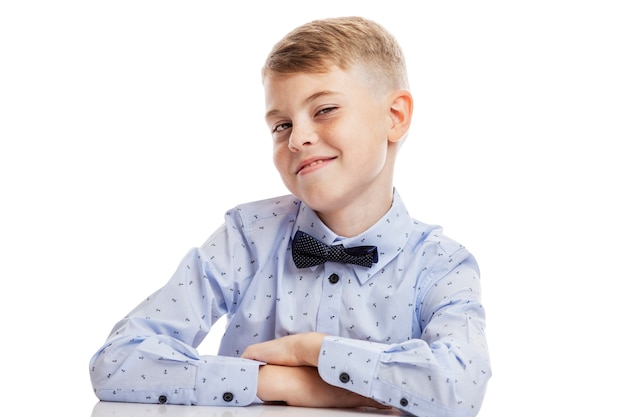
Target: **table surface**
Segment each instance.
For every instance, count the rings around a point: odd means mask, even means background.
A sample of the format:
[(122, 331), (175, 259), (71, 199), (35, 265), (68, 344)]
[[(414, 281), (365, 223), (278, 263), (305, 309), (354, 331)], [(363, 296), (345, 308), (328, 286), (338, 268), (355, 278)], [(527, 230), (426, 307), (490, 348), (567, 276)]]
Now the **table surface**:
[(221, 407), (145, 404), (106, 402), (96, 402), (91, 417), (156, 417), (168, 416), (179, 417), (286, 417), (292, 416), (309, 417), (353, 417), (361, 415), (367, 415), (372, 417), (387, 416), (402, 416), (406, 415), (395, 409), (380, 410), (372, 408), (339, 409), (306, 408), (275, 405), (256, 404), (245, 407)]

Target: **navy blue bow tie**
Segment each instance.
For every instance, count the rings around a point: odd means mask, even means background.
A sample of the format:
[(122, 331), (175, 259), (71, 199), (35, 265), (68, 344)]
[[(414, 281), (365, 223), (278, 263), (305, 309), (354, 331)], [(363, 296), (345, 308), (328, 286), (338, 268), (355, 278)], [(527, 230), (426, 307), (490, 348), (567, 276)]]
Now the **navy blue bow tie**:
[(292, 243), (292, 258), (297, 268), (304, 268), (322, 264), (328, 261), (333, 262), (354, 264), (366, 267), (370, 267), (378, 261), (377, 246), (362, 246), (347, 248), (340, 244), (330, 246), (303, 232), (297, 230)]

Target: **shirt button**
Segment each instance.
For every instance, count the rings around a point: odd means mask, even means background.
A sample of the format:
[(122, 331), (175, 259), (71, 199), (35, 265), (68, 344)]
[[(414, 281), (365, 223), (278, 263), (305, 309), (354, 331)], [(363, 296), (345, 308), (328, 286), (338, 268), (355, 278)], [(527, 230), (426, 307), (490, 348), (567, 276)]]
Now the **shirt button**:
[(400, 401), (400, 405), (403, 407), (406, 407), (408, 404), (408, 400), (406, 398), (402, 398)]
[(331, 284), (336, 284), (339, 280), (340, 279), (338, 275), (334, 273), (330, 275), (328, 279)]
[(339, 379), (342, 383), (346, 383), (350, 381), (350, 377), (348, 373), (343, 372), (343, 373), (340, 374)]
[(234, 395), (232, 393), (228, 392), (227, 392), (223, 394), (223, 400), (226, 402), (230, 402), (234, 399)]
[(160, 397), (159, 395), (158, 402), (161, 404), (165, 404), (167, 401), (167, 397), (165, 395), (161, 395)]

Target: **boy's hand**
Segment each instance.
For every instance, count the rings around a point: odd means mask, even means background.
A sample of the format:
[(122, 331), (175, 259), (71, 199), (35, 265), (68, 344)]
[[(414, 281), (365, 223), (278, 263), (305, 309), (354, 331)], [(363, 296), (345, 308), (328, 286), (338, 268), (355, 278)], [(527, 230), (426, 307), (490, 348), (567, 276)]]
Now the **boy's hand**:
[(317, 367), (319, 355), (323, 339), (326, 335), (319, 333), (310, 332), (301, 334), (287, 336), (258, 344), (250, 345), (243, 353), (241, 357), (260, 361), (275, 365), (292, 366), (308, 366)]
[(292, 406), (334, 408), (374, 407), (379, 408), (389, 408), (378, 403), (373, 400), (341, 388), (330, 385), (323, 381), (319, 375), (316, 368), (308, 366), (293, 366), (264, 365), (259, 368), (258, 397), (265, 402), (271, 402), (280, 401)]
[(268, 363), (259, 368), (258, 397), (265, 402), (281, 401), (290, 405), (308, 407), (337, 407), (350, 408), (363, 406), (367, 407), (386, 408), (373, 400), (347, 390), (329, 384), (322, 380), (317, 371), (318, 357), (325, 334), (311, 332), (287, 336), (277, 339), (249, 346), (243, 353), (241, 357)]

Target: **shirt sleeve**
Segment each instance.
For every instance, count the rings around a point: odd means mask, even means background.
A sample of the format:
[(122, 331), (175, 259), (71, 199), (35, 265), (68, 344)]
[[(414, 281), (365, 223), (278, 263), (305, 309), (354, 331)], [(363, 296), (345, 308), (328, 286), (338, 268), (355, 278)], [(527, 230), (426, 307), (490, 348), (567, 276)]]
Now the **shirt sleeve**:
[[(208, 333), (213, 323), (236, 305), (237, 290), (246, 282), (234, 278), (231, 263), (236, 251), (243, 247), (242, 240), (231, 227), (222, 227), (200, 248), (192, 249), (183, 259), (169, 281), (160, 289), (145, 300), (126, 317), (115, 325), (105, 344), (90, 360), (90, 375), (95, 394), (100, 400), (126, 402), (237, 406), (248, 405), (256, 400), (259, 362), (234, 357), (199, 355), (196, 349)], [(240, 276), (250, 276), (252, 272), (241, 270)]]
[(405, 342), (394, 344), (382, 344), (331, 336), (325, 337), (319, 357), (318, 368), (321, 377), (329, 384), (344, 388), (415, 415), (426, 416), (474, 416), (478, 413), (491, 373), (484, 330), (485, 315), (480, 300), (480, 292), (477, 267), (471, 256), (452, 269), (432, 268), (431, 277), (423, 279), (429, 284), (418, 292), (418, 320), (421, 324), (421, 335)]

